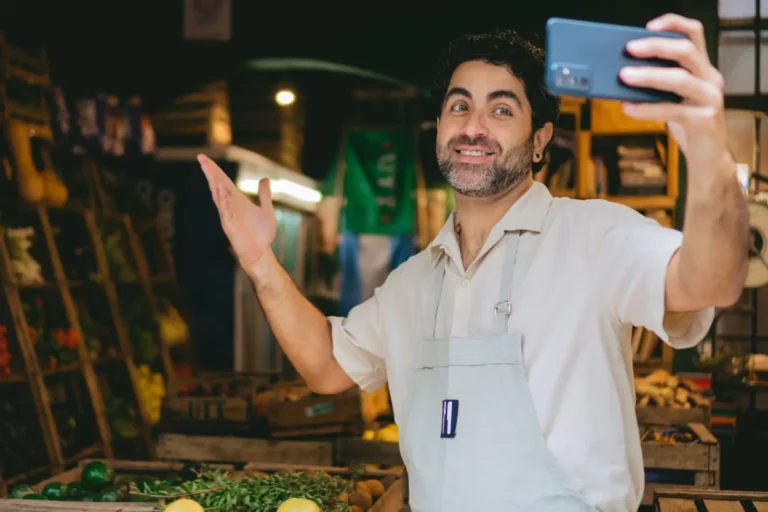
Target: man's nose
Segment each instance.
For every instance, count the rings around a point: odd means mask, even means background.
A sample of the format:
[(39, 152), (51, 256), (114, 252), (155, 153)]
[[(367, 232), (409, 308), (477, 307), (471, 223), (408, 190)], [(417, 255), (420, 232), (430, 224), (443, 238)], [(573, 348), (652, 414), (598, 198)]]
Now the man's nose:
[(486, 136), (488, 131), (487, 128), (484, 115), (480, 111), (471, 112), (471, 115), (466, 118), (466, 122), (464, 127), (464, 131), (466, 135), (472, 138), (478, 138), (476, 137)]

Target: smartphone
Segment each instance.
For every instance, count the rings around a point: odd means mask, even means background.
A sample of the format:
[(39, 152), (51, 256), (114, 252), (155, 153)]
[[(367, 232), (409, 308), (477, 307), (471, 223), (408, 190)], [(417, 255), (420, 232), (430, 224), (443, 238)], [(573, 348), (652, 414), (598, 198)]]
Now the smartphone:
[(631, 56), (626, 49), (626, 44), (631, 40), (649, 37), (685, 38), (682, 34), (667, 32), (653, 32), (642, 28), (558, 18), (549, 18), (546, 28), (546, 86), (552, 94), (558, 95), (618, 100), (630, 102), (680, 102), (681, 98), (676, 94), (649, 88), (632, 87), (623, 83), (619, 77), (620, 68), (630, 66), (680, 67), (677, 62), (661, 59), (639, 59)]

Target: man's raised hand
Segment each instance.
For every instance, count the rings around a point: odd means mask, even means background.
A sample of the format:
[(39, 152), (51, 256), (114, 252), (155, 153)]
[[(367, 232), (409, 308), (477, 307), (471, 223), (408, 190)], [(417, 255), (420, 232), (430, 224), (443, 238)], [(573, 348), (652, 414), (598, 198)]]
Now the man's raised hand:
[(223, 229), (243, 269), (249, 274), (253, 272), (265, 253), (271, 250), (271, 245), (276, 236), (276, 219), (271, 197), (269, 179), (262, 179), (259, 184), (259, 195), (260, 205), (256, 205), (240, 190), (235, 185), (216, 163), (204, 155), (199, 155), (198, 160), (207, 179), (213, 199), (219, 213)]

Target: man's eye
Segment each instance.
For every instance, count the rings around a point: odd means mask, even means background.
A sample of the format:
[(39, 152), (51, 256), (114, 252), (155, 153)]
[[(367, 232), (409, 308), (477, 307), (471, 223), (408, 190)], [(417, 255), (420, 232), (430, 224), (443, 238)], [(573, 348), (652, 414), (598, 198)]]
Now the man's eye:
[(494, 113), (498, 115), (505, 116), (512, 116), (512, 113), (510, 109), (503, 107), (498, 107), (498, 108), (494, 110)]
[(459, 103), (461, 104), (457, 104), (451, 107), (450, 110), (455, 112), (468, 110), (467, 109), (466, 105)]

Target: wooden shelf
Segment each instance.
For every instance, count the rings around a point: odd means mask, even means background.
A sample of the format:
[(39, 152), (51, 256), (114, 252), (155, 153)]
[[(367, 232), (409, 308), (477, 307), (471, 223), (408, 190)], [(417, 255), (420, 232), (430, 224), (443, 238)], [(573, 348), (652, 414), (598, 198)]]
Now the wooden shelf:
[[(138, 400), (141, 395), (133, 350), (122, 314), (118, 287), (128, 286), (145, 290), (151, 311), (157, 313), (157, 302), (152, 289), (153, 284), (175, 283), (175, 273), (163, 274), (162, 279), (150, 280), (143, 250), (128, 215), (112, 211), (110, 198), (106, 195), (101, 173), (94, 158), (86, 155), (76, 164), (87, 197), (70, 198), (71, 205), (56, 207), (4, 199), (0, 203), (4, 222), (8, 214), (22, 214), (26, 223), (28, 217), (36, 229), (36, 247), (40, 253), (31, 254), (34, 259), (45, 258), (45, 283), (25, 285), (18, 282), (6, 240), (4, 227), (0, 224), (0, 279), (3, 302), (9, 313), (4, 322), (14, 334), (13, 374), (0, 378), (0, 384), (26, 384), (31, 395), (44, 449), (39, 462), (47, 456), (47, 464), (18, 475), (0, 475), (0, 495), (4, 494), (10, 485), (26, 481), (43, 473), (58, 474), (66, 466), (97, 454), (113, 459), (112, 435), (98, 378), (110, 378), (113, 368), (107, 364), (120, 365), (125, 372), (132, 398), (116, 392), (116, 397)], [(77, 361), (54, 368), (42, 368), (25, 313), (24, 300), (31, 295), (50, 296), (62, 305), (62, 312), (55, 322), (68, 326), (80, 341), (74, 350)], [(53, 411), (51, 397), (57, 390), (46, 385), (67, 380), (74, 376), (78, 379), (77, 386), (84, 386), (83, 402), (89, 402), (97, 437), (78, 440), (83, 445), (94, 443), (76, 453), (64, 453)], [(96, 221), (96, 207), (100, 210), (98, 216), (118, 224), (124, 233), (126, 255), (134, 261), (137, 279), (130, 283), (114, 283), (102, 236)], [(92, 354), (85, 335), (100, 337), (99, 330), (84, 332), (85, 311), (90, 312), (88, 299), (96, 293), (103, 296), (104, 309), (97, 320), (110, 322), (109, 330), (115, 330), (112, 339), (101, 339), (100, 355)], [(18, 109), (6, 93), (4, 80), (13, 70), (7, 59), (8, 46), (0, 35), (0, 118), (0, 125), (12, 151), (19, 151), (8, 135), (8, 113)], [(76, 244), (88, 244), (90, 262), (80, 267), (66, 243), (70, 220), (74, 219), (73, 227), (78, 229)], [(142, 423), (137, 425), (150, 459), (155, 458), (152, 428), (142, 412)], [(169, 378), (173, 375), (170, 353), (156, 335), (161, 356), (158, 360)], [(51, 133), (47, 112), (41, 109), (38, 137)], [(89, 280), (89, 272), (99, 275), (98, 281)], [(11, 162), (23, 162), (23, 158), (12, 158)], [(41, 67), (48, 69), (43, 55)], [(33, 92), (43, 94), (42, 90), (35, 88)], [(139, 412), (144, 409), (136, 402)]]
[(82, 460), (104, 452), (104, 447), (101, 443), (97, 443), (80, 451), (68, 458), (64, 460), (64, 465), (69, 466)]
[(51, 470), (51, 466), (47, 465), (40, 466), (24, 473), (14, 476), (5, 480), (0, 481), (0, 483), (4, 484), (9, 487), (11, 486), (29, 479)]
[(12, 373), (11, 375), (0, 377), (0, 385), (5, 384), (13, 384), (27, 382), (28, 379), (26, 375), (16, 373)]
[[(582, 199), (599, 198), (619, 203), (640, 211), (649, 210), (669, 210), (673, 219), (677, 204), (679, 181), (679, 150), (676, 142), (668, 133), (664, 123), (635, 120), (623, 114), (619, 102), (613, 101), (564, 98), (562, 104), (567, 106), (563, 112), (576, 116), (574, 139), (574, 175), (575, 190), (550, 190), (554, 196), (571, 197)], [(662, 162), (665, 166), (667, 181), (665, 195), (609, 195), (599, 193), (596, 167), (593, 163), (593, 137), (626, 137), (635, 135), (656, 135), (667, 140), (665, 145), (658, 139), (655, 148), (660, 152)]]
[(44, 377), (64, 374), (68, 373), (81, 371), (83, 368), (83, 363), (79, 362), (69, 364), (56, 367), (57, 368), (43, 370)]

